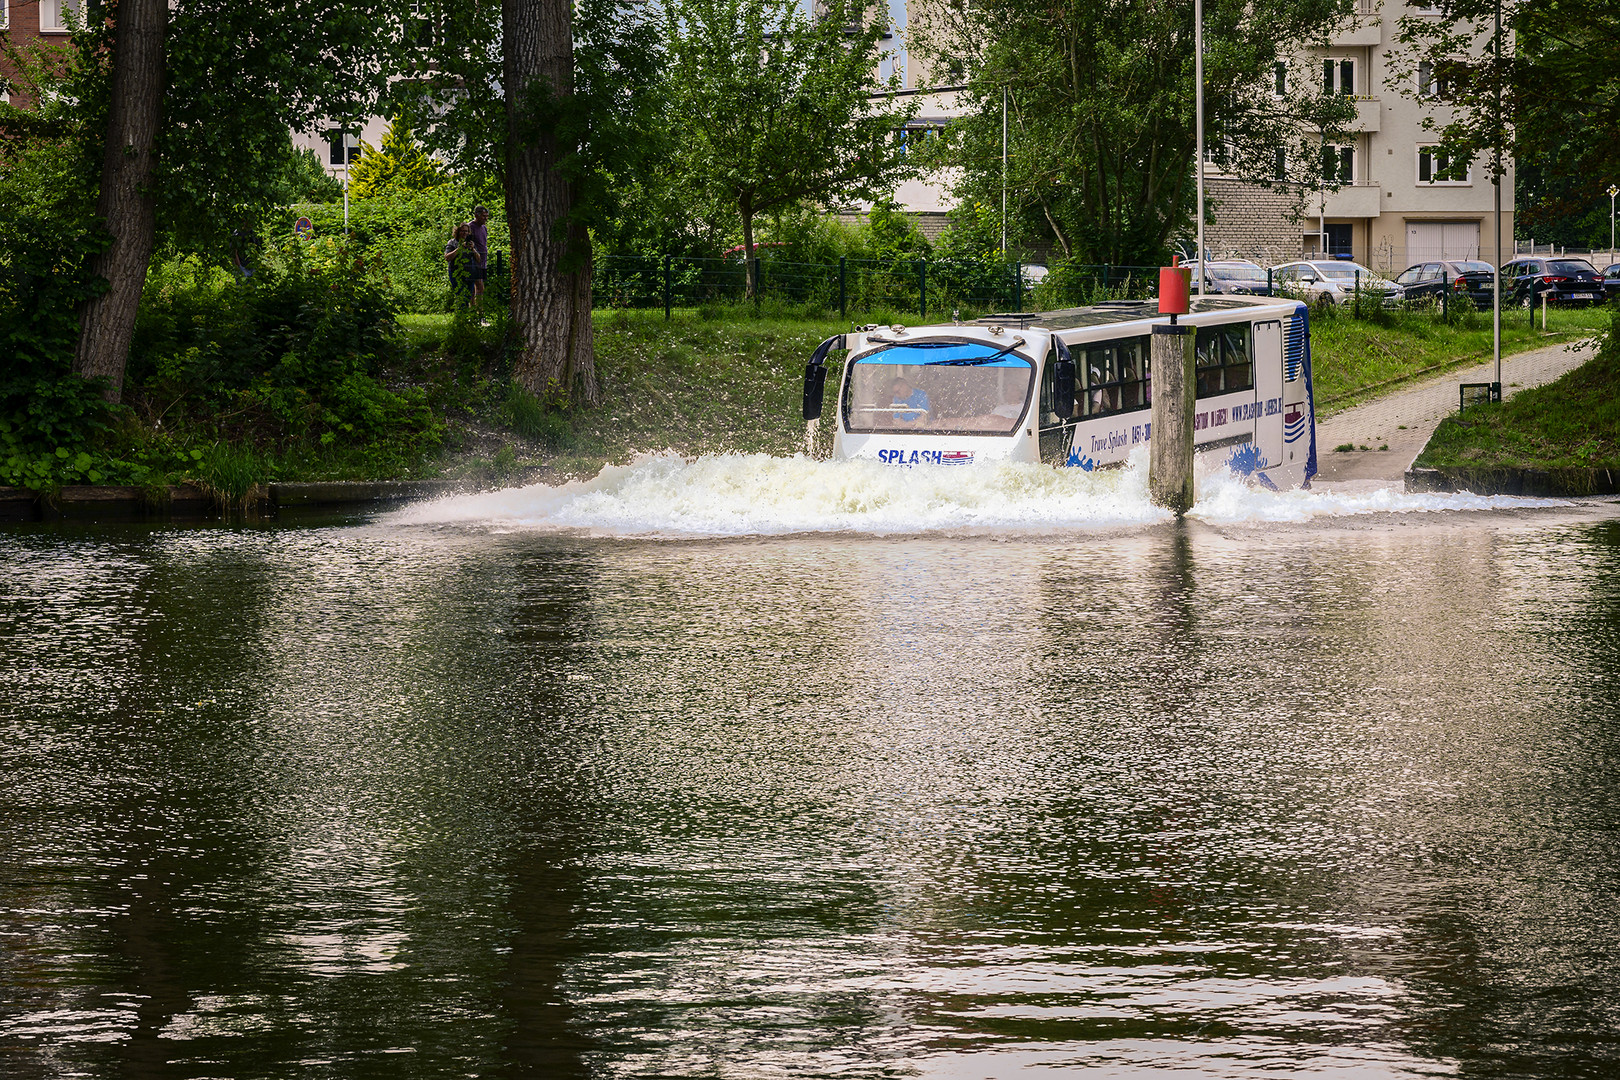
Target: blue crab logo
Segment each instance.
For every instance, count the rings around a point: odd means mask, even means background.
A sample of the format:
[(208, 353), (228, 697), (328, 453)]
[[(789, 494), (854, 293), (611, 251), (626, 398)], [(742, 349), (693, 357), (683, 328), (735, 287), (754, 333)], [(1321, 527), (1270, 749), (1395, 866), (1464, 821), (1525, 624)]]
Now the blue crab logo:
[(1084, 456), (1077, 450), (1071, 452), (1065, 464), (1070, 467), (1078, 467), (1087, 472), (1093, 471), (1097, 464), (1094, 459), (1089, 456)]
[(1255, 479), (1265, 488), (1274, 491), (1278, 489), (1262, 470), (1268, 465), (1258, 446), (1252, 443), (1239, 445), (1228, 458), (1227, 465), (1234, 473)]

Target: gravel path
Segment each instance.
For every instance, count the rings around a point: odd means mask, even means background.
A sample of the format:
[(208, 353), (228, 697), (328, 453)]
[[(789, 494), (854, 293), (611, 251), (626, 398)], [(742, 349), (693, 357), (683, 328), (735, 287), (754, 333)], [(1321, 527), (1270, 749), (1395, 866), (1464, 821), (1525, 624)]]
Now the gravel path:
[[(1458, 409), (1458, 384), (1491, 381), (1494, 376), (1494, 361), (1482, 365), (1442, 374), (1318, 422), (1317, 435), (1319, 470), (1318, 481), (1330, 483), (1353, 481), (1399, 482), (1426, 444), (1440, 420)], [(1502, 370), (1505, 397), (1517, 390), (1548, 383), (1591, 357), (1589, 348), (1576, 352), (1568, 342), (1503, 357)], [(1347, 443), (1371, 448), (1366, 451), (1336, 452), (1334, 448)]]

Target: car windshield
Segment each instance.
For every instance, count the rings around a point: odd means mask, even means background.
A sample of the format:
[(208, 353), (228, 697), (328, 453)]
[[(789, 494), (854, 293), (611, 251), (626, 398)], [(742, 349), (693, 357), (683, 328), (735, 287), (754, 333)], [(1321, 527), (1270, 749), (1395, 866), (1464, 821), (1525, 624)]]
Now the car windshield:
[(1379, 277), (1370, 270), (1357, 264), (1351, 263), (1320, 263), (1314, 265), (1323, 276), (1336, 281), (1345, 281), (1354, 282), (1358, 271), (1363, 281)]
[(1567, 260), (1565, 261), (1555, 261), (1548, 264), (1549, 272), (1559, 274), (1596, 273), (1595, 269), (1587, 262), (1579, 260)]
[(1490, 264), (1482, 261), (1457, 261), (1450, 264), (1458, 273), (1493, 273), (1493, 269)]
[(892, 346), (855, 359), (846, 386), (844, 409), (849, 431), (863, 433), (1006, 434), (1015, 431), (1026, 409), (1034, 382), (1034, 364), (1005, 347), (961, 341), (921, 341)]
[(1225, 267), (1211, 266), (1209, 270), (1209, 276), (1213, 279), (1219, 281), (1254, 281), (1266, 279), (1266, 272), (1257, 266), (1253, 267), (1242, 266), (1234, 267)]

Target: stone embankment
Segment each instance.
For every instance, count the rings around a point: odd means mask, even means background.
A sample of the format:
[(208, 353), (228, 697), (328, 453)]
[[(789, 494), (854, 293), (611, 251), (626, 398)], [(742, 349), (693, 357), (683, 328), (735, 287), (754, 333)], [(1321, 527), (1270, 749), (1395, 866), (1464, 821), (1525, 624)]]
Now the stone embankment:
[[(12, 521), (157, 517), (203, 517), (222, 512), (222, 500), (193, 484), (152, 489), (122, 486), (70, 486), (45, 495), (24, 488), (0, 488), (0, 520)], [(246, 504), (255, 511), (272, 513), (281, 509), (355, 506), (432, 498), (461, 491), (467, 486), (459, 481), (413, 481), (271, 483)]]

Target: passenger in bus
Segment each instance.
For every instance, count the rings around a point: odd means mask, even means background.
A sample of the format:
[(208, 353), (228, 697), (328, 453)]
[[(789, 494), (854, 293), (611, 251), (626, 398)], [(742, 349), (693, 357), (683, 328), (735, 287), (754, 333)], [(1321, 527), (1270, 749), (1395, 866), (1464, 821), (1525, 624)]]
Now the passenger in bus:
[(927, 393), (919, 388), (914, 388), (903, 378), (896, 378), (891, 385), (891, 406), (896, 407), (909, 407), (910, 411), (896, 412), (893, 417), (897, 422), (920, 425), (926, 422), (930, 404)]

